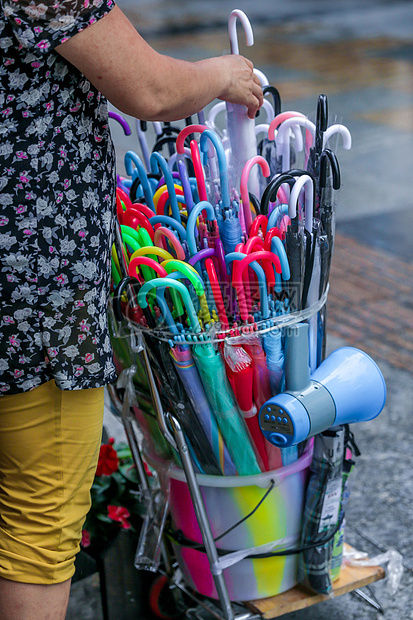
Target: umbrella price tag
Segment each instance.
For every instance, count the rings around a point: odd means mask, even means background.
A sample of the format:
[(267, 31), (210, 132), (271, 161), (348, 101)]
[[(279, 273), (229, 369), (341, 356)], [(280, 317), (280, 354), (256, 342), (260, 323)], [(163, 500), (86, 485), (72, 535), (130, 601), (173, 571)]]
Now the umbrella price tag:
[(326, 527), (333, 526), (337, 523), (339, 514), (341, 496), (342, 486), (342, 482), (341, 478), (336, 478), (327, 482), (326, 486), (326, 490), (324, 498), (319, 526), (319, 533), (323, 531)]

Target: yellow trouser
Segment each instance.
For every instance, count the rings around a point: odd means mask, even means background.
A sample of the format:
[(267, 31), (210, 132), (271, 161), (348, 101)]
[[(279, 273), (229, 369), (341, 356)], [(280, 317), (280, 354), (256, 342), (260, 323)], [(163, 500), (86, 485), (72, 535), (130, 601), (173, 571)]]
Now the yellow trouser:
[(52, 380), (28, 392), (0, 397), (0, 577), (20, 582), (36, 584), (50, 584), (63, 582), (73, 576), (75, 556), (79, 550), (83, 523), (90, 506), (90, 490), (96, 468), (102, 432), (104, 388), (96, 388), (74, 391), (61, 391)]

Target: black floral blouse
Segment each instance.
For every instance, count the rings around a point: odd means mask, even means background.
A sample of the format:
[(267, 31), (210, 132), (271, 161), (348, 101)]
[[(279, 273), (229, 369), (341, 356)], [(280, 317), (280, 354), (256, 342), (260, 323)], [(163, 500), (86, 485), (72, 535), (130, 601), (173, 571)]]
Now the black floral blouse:
[(111, 250), (115, 209), (115, 162), (108, 124), (107, 102), (83, 75), (54, 51), (55, 47), (107, 14), (114, 5), (113, 0), (0, 0), (0, 370), (0, 393), (10, 394), (27, 391), (53, 378), (61, 389), (80, 389), (102, 386), (114, 380), (115, 373), (107, 323), (107, 304), (109, 292)]

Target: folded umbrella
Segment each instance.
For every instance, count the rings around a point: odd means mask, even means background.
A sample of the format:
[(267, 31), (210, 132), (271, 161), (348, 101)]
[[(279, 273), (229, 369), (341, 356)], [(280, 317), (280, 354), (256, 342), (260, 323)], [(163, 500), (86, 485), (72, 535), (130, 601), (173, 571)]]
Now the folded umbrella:
[(306, 546), (320, 543), (315, 547), (307, 549), (300, 554), (299, 563), (299, 581), (317, 593), (328, 594), (332, 588), (330, 573), (330, 568), (335, 532), (340, 525), (339, 521), (342, 487), (342, 478), (345, 440), (345, 428), (341, 426), (322, 433), (315, 436), (313, 457), (310, 469), (310, 477), (306, 493), (302, 528), (301, 545)]

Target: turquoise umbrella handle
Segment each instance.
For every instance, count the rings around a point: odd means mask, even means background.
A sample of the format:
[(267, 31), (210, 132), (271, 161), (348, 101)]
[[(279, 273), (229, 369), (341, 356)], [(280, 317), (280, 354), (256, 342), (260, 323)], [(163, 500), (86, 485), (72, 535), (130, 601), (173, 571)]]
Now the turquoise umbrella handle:
[(165, 225), (170, 226), (175, 229), (180, 236), (182, 241), (186, 241), (186, 231), (183, 225), (178, 221), (172, 217), (165, 215), (159, 214), (161, 215), (155, 215), (149, 218), (150, 223), (154, 226), (159, 223), (161, 223)]
[(153, 288), (167, 287), (171, 287), (177, 290), (181, 296), (187, 311), (191, 326), (194, 332), (199, 333), (201, 329), (193, 304), (186, 286), (180, 282), (171, 278), (166, 277), (164, 278), (159, 278), (148, 281), (142, 286), (138, 294), (137, 301), (141, 308), (146, 308), (148, 304), (146, 298), (147, 293)]
[(133, 151), (128, 151), (124, 157), (124, 161), (125, 169), (127, 174), (132, 177), (134, 172), (133, 163), (137, 171), (137, 174), (141, 182), (147, 206), (155, 213), (155, 207), (153, 201), (153, 194), (147, 175), (145, 168), (141, 160), (137, 154)]
[(287, 255), (283, 244), (280, 238), (275, 235), (271, 240), (271, 251), (278, 256), (280, 261), (282, 272), (282, 276), (284, 280), (290, 280), (290, 270)]
[(212, 205), (207, 201), (201, 201), (194, 207), (190, 214), (188, 218), (186, 231), (187, 235), (187, 241), (190, 255), (193, 256), (198, 252), (196, 245), (195, 236), (195, 232), (196, 222), (199, 215), (201, 211), (205, 210), (207, 214), (209, 222), (210, 221), (216, 220), (216, 216), (215, 211)]

